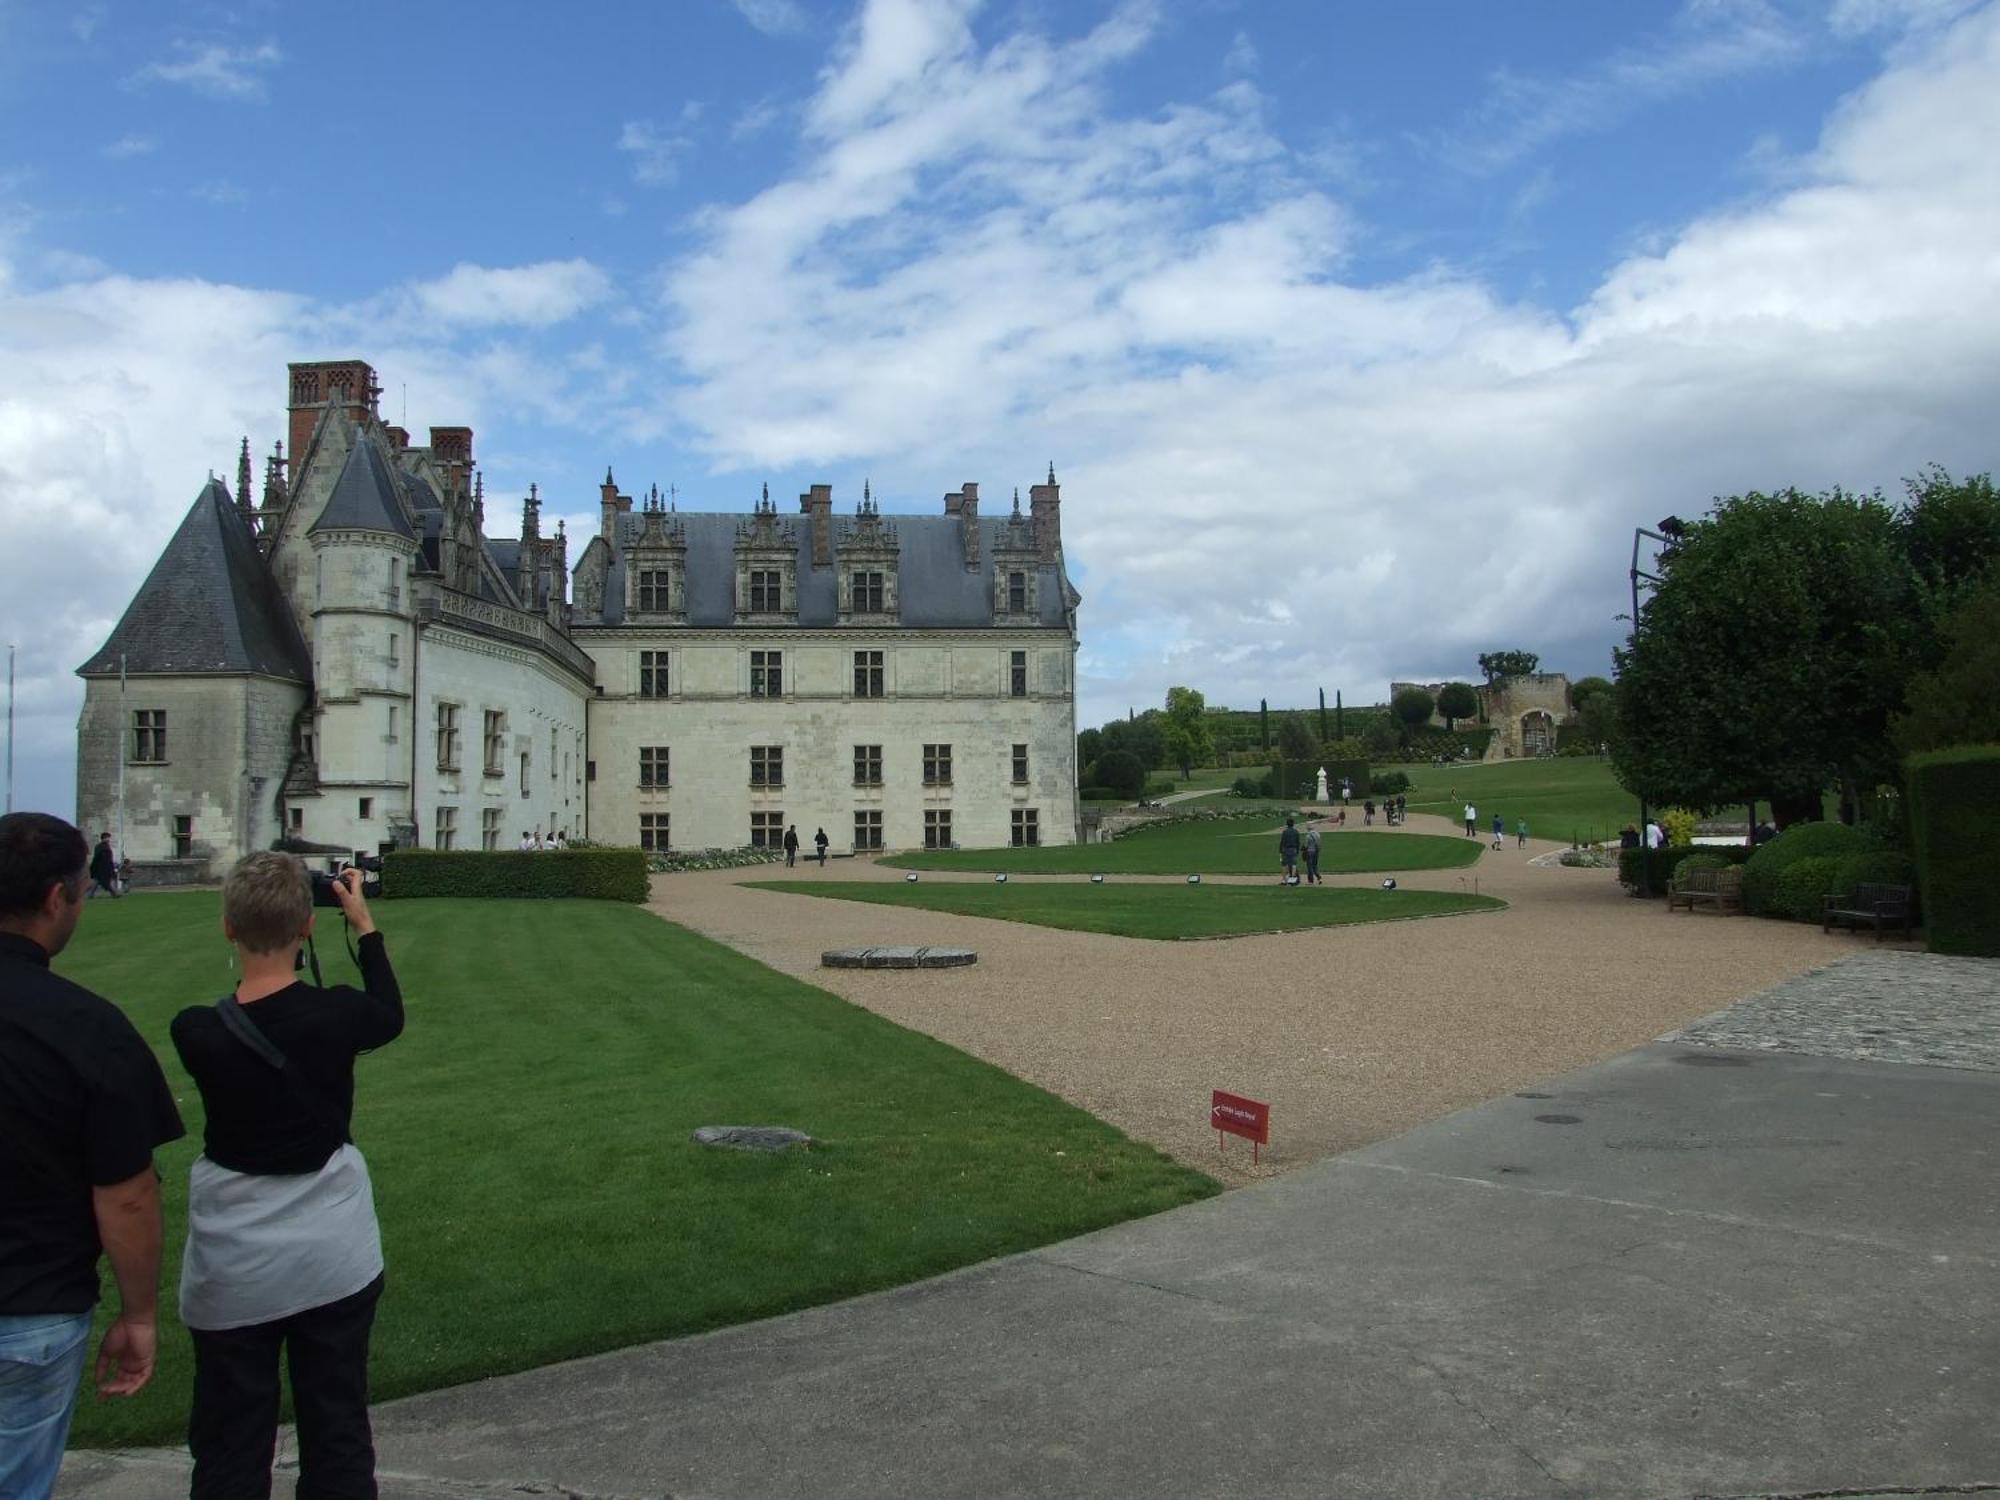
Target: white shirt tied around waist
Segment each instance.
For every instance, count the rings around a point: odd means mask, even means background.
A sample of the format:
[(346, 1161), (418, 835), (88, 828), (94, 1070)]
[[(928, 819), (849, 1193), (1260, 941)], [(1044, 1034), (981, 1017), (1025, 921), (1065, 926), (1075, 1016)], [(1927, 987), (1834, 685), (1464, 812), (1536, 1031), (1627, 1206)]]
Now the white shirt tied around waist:
[(190, 1328), (217, 1331), (270, 1322), (353, 1295), (383, 1272), (383, 1259), (369, 1173), (361, 1152), (346, 1143), (315, 1174), (250, 1176), (221, 1167), (204, 1155), (196, 1157), (190, 1172), (189, 1231), (180, 1285), (181, 1321)]

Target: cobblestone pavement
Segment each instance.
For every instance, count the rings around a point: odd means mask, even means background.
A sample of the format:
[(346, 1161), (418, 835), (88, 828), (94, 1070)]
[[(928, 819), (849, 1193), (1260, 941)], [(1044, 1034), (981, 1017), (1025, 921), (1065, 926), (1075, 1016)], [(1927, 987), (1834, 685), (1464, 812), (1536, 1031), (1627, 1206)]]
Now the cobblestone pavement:
[(1902, 950), (1857, 954), (1771, 987), (1661, 1039), (1694, 1046), (1787, 1052), (1861, 1061), (1875, 1061), (2000, 1071), (2000, 959), (1948, 957)]

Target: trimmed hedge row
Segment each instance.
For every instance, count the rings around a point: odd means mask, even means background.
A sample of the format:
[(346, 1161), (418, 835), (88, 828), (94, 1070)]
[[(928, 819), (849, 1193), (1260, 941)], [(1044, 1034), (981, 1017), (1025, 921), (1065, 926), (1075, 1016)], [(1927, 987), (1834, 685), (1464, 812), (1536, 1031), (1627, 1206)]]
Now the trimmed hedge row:
[(398, 850), (384, 858), (383, 891), (384, 897), (575, 898), (643, 902), (649, 893), (645, 853), (633, 848), (524, 851), (447, 851), (416, 849)]
[[(1814, 882), (1831, 882), (1836, 864), (1845, 857), (1872, 851), (1869, 836), (1850, 826), (1832, 822), (1796, 823), (1759, 848), (1746, 866), (1743, 892), (1746, 911), (1752, 915), (1790, 916), (1797, 920), (1819, 920), (1818, 898), (1813, 898), (1811, 916), (1798, 915)], [(1809, 859), (1829, 862), (1814, 865), (1810, 873), (1785, 882), (1784, 877), (1796, 863)], [(1833, 888), (1822, 883), (1820, 895)]]
[(2000, 957), (2000, 887), (1993, 854), (1994, 829), (2000, 828), (2000, 744), (1959, 747), (1912, 756), (1906, 764), (1909, 810), (1927, 911), (1926, 928), (1932, 952)]
[(1727, 865), (1744, 864), (1752, 852), (1744, 846), (1705, 846), (1672, 846), (1650, 851), (1643, 848), (1621, 848), (1618, 852), (1618, 880), (1636, 891), (1639, 887), (1642, 867), (1649, 871), (1651, 892), (1654, 896), (1665, 897), (1673, 872), (1686, 860), (1697, 857), (1703, 861), (1696, 868), (1721, 868)]

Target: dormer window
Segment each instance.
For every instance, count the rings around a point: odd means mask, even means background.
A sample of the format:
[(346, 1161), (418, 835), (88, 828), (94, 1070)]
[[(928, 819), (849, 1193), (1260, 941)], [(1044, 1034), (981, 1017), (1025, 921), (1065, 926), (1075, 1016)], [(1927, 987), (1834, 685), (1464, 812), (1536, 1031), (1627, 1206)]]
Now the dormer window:
[(854, 613), (877, 614), (884, 612), (886, 605), (886, 576), (881, 570), (856, 570), (852, 576), (852, 609)]
[(1028, 574), (1024, 571), (1015, 570), (1007, 573), (1007, 609), (1010, 614), (1022, 614), (1027, 612), (1028, 588)]
[(637, 571), (636, 606), (640, 613), (665, 613), (672, 609), (671, 570), (666, 568), (644, 568)]
[(783, 609), (782, 574), (778, 569), (750, 569), (748, 576), (748, 611), (754, 614), (777, 613)]

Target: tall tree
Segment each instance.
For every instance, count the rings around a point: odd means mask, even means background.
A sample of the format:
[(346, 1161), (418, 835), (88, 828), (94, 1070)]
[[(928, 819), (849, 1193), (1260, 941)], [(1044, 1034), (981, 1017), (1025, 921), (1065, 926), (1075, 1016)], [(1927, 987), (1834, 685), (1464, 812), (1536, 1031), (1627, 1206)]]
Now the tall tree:
[(1943, 619), (1941, 633), (1946, 652), (1937, 668), (1917, 674), (1908, 685), (1907, 710), (1893, 721), (1892, 730), (1897, 747), (1905, 754), (1967, 744), (2000, 743), (2000, 578), (1963, 593), (1959, 604)]
[(1166, 697), (1164, 743), (1170, 760), (1181, 767), (1183, 779), (1190, 775), (1194, 764), (1207, 764), (1214, 754), (1213, 740), (1207, 718), (1204, 694), (1192, 688), (1177, 686), (1169, 688)]
[(1462, 682), (1450, 682), (1442, 686), (1436, 700), (1436, 711), (1446, 719), (1448, 729), (1454, 728), (1457, 720), (1470, 717), (1476, 714), (1479, 706), (1477, 694), (1469, 684)]
[(1284, 715), (1278, 727), (1277, 740), (1280, 754), (1284, 760), (1299, 762), (1311, 760), (1317, 754), (1317, 743), (1301, 715), (1295, 711)]
[(1392, 697), (1390, 706), (1393, 717), (1401, 727), (1401, 743), (1407, 747), (1414, 732), (1429, 721), (1436, 709), (1436, 704), (1431, 694), (1423, 688), (1411, 686), (1397, 691)]
[(1510, 678), (1534, 675), (1539, 669), (1539, 655), (1518, 649), (1480, 654), (1477, 661), (1489, 688), (1498, 691)]

